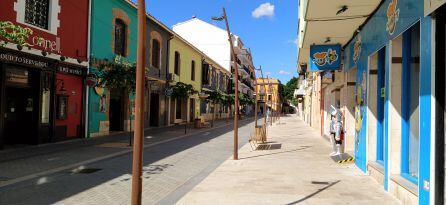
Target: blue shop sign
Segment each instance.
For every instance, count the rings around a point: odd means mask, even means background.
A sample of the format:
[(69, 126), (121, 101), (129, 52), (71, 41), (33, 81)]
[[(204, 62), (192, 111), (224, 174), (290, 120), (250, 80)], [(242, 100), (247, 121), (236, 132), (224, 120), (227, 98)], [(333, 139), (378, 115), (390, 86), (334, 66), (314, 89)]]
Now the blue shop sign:
[(315, 72), (319, 71), (332, 70), (339, 70), (341, 65), (341, 45), (314, 45), (310, 46), (310, 57), (309, 61), (310, 65), (310, 71)]

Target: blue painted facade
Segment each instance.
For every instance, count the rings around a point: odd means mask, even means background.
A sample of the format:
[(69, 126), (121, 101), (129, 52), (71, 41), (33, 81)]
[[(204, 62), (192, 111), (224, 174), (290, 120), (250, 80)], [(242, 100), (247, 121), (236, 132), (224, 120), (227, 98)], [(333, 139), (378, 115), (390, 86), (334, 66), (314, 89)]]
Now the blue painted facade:
[[(389, 170), (390, 165), (389, 156), (389, 145), (390, 141), (389, 130), (389, 89), (391, 62), (392, 58), (391, 53), (392, 48), (391, 41), (401, 35), (415, 24), (420, 25), (420, 82), (419, 87), (420, 91), (419, 98), (419, 148), (418, 179), (412, 182), (418, 185), (419, 204), (429, 204), (429, 190), (424, 188), (424, 184), (429, 183), (431, 179), (430, 172), (431, 134), (431, 112), (433, 108), (431, 104), (432, 88), (431, 84), (432, 64), (432, 20), (431, 16), (423, 17), (423, 1), (413, 0), (385, 0), (360, 31), (345, 48), (344, 68), (346, 72), (354, 68), (357, 68), (356, 85), (356, 95), (359, 103), (356, 108), (355, 114), (357, 126), (356, 131), (355, 155), (357, 167), (366, 172), (367, 166), (370, 161), (367, 156), (369, 151), (367, 145), (367, 110), (368, 100), (384, 101), (382, 109), (378, 107), (378, 130), (382, 129), (382, 143), (382, 150), (377, 146), (377, 160), (384, 168), (384, 189), (388, 190), (390, 177)], [(378, 99), (367, 99), (369, 64), (369, 57), (378, 52), (378, 61), (385, 61), (383, 67), (378, 64)], [(403, 119), (402, 130), (402, 136), (407, 135), (406, 121)], [(408, 81), (402, 80), (403, 90), (408, 89), (410, 85)], [(402, 156), (406, 156), (409, 150), (402, 148)], [(403, 80), (407, 78), (407, 74), (403, 73)], [(403, 48), (403, 54), (409, 48)], [(407, 109), (403, 101), (403, 110)], [(402, 101), (406, 97), (403, 92)], [(379, 112), (383, 114), (381, 121)], [(403, 138), (402, 143), (407, 143)], [(407, 166), (402, 164), (402, 169)], [(382, 85), (383, 90), (379, 90)]]

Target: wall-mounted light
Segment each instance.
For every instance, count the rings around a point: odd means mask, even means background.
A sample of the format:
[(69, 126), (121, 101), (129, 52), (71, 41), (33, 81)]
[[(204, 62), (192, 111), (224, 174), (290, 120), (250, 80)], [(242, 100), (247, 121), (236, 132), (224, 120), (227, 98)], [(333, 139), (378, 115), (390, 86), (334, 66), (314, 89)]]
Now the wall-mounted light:
[(82, 60), (78, 59), (77, 60), (77, 61), (80, 65), (82, 62)]
[(347, 5), (343, 5), (337, 12), (336, 15), (342, 14), (343, 13), (348, 10), (348, 9)]
[(328, 43), (331, 42), (331, 38), (329, 37), (327, 37), (325, 41), (324, 42), (324, 43)]
[(23, 46), (21, 45), (17, 45), (17, 49), (21, 51), (23, 48)]
[(43, 51), (41, 52), (42, 56), (47, 56), (47, 52), (45, 51)]
[(65, 61), (66, 59), (66, 57), (62, 56), (60, 58), (61, 61)]

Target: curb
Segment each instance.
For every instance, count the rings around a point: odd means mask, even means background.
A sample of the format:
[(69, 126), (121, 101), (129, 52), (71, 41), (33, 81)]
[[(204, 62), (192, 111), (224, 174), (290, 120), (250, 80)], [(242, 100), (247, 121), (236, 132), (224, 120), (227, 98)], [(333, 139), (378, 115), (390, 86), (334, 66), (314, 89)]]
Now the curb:
[[(133, 152), (133, 149), (127, 149), (129, 150), (120, 151), (115, 153), (92, 159), (86, 160), (79, 162), (48, 170), (25, 176), (13, 179), (0, 183), (0, 188), (8, 186), (35, 178), (51, 174), (65, 170), (74, 168), (82, 165), (89, 164), (100, 161), (124, 155)], [(195, 133), (190, 133), (169, 139), (164, 140), (157, 142), (151, 144), (143, 145), (143, 149), (144, 149), (169, 142), (173, 141), (192, 136), (192, 135), (199, 134), (209, 131), (227, 126), (233, 124), (232, 122), (230, 123), (208, 129), (202, 130)], [(245, 121), (251, 118), (247, 118), (239, 121)]]

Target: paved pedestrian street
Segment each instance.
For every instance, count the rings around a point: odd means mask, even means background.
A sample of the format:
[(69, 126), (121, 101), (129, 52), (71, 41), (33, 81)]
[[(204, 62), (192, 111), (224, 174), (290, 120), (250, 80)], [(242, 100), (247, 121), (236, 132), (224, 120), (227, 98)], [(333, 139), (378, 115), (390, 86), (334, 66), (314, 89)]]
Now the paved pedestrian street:
[[(352, 164), (337, 164), (327, 155), (330, 151), (329, 142), (317, 135), (316, 131), (306, 125), (293, 114), (282, 118), (268, 130), (268, 145), (265, 150), (252, 151), (251, 147), (247, 142), (254, 126), (252, 119), (243, 120), (239, 130), (240, 142), (239, 161), (232, 160), (232, 124), (226, 125), (220, 122), (220, 127), (190, 135), (186, 137), (148, 147), (144, 151), (143, 188), (142, 198), (143, 204), (309, 204), (399, 204), (396, 199), (385, 193), (371, 177), (362, 173)], [(27, 180), (0, 188), (0, 204), (129, 204), (131, 183), (131, 152), (122, 155), (83, 165), (74, 169), (69, 169)]]
[(305, 124), (294, 116), (289, 116), (284, 118), (269, 129), (268, 134), (269, 150), (253, 151), (248, 143), (240, 149), (240, 160), (236, 161), (228, 159), (211, 174), (180, 200), (178, 204), (195, 204), (253, 204), (257, 205), (264, 204), (317, 204), (324, 205), (335, 204), (382, 205), (400, 204), (397, 200), (381, 189), (379, 184), (369, 176), (359, 171), (354, 164), (337, 164), (329, 157), (330, 149), (329, 142), (319, 136), (316, 131)]
[[(143, 198), (144, 204), (154, 204), (162, 200), (169, 204), (185, 193), (232, 154), (232, 124), (222, 120), (216, 122), (215, 129), (192, 129), (188, 131), (193, 133), (185, 137), (146, 148), (144, 152), (143, 185)], [(85, 164), (73, 169), (68, 169), (6, 186), (0, 188), (0, 204), (82, 204), (130, 204), (132, 154), (127, 153), (93, 163)], [(254, 124), (252, 118), (241, 121), (240, 136), (241, 145), (247, 142), (248, 137)], [(146, 133), (147, 137), (151, 139), (166, 139), (170, 137), (183, 135), (183, 130), (169, 129), (168, 132), (158, 132), (153, 135)], [(89, 146), (71, 150), (85, 155), (99, 152), (103, 149), (96, 146)], [(33, 156), (23, 156), (16, 159), (11, 159), (6, 163), (20, 166), (26, 158), (33, 158)], [(54, 153), (41, 154), (40, 158), (44, 158)], [(32, 163), (25, 166), (42, 166), (37, 163)], [(54, 168), (54, 164), (49, 164), (50, 168)], [(14, 167), (9, 167), (12, 173)], [(5, 165), (4, 173), (8, 169)], [(169, 131), (175, 134), (170, 136)]]

